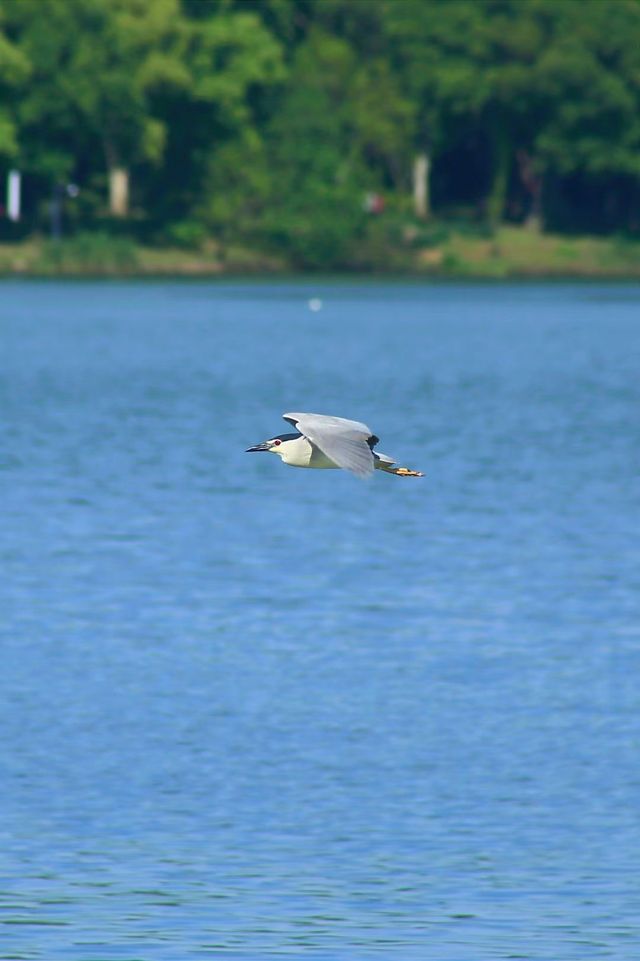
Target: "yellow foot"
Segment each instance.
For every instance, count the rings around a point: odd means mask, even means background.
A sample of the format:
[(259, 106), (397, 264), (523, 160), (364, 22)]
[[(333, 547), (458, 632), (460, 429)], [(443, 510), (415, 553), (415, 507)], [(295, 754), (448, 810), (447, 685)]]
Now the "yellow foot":
[(423, 472), (415, 471), (407, 468), (401, 467), (393, 470), (393, 473), (399, 476), (407, 476), (420, 477), (424, 476)]

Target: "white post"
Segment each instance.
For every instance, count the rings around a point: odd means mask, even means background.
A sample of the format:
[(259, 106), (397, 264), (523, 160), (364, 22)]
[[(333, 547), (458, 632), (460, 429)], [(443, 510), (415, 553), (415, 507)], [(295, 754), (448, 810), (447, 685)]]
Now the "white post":
[(15, 169), (8, 172), (7, 181), (7, 216), (11, 221), (16, 222), (20, 220), (21, 204), (21, 173)]
[(110, 211), (113, 216), (124, 217), (128, 214), (129, 192), (129, 174), (127, 169), (119, 167), (114, 167), (109, 170)]
[(415, 157), (413, 169), (413, 181), (414, 211), (416, 216), (421, 219), (427, 219), (430, 214), (429, 181), (429, 170), (430, 164), (428, 155), (425, 153), (420, 153)]

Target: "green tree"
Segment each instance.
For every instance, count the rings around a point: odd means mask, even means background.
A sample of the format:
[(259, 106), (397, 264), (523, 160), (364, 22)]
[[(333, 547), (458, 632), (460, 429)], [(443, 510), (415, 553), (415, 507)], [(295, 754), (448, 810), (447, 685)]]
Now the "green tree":
[[(551, 42), (545, 48), (537, 64), (536, 79), (545, 103), (545, 122), (538, 131), (535, 140), (535, 149), (539, 165), (546, 177), (556, 182), (580, 179), (583, 185), (591, 184), (597, 196), (594, 207), (617, 208), (617, 219), (631, 220), (639, 214), (630, 201), (638, 202), (638, 186), (640, 182), (640, 5), (634, 0), (619, 0), (615, 3), (590, 3), (586, 17), (584, 5), (564, 1), (558, 8), (558, 28)], [(596, 211), (592, 208), (592, 223)]]
[(267, 242), (307, 265), (327, 266), (350, 262), (355, 245), (387, 221), (367, 218), (362, 206), (366, 192), (383, 192), (392, 210), (408, 208), (413, 173), (415, 211), (424, 217), (434, 208), (472, 207), (494, 224), (506, 216), (540, 223), (543, 212), (555, 225), (611, 228), (640, 222), (640, 0), (174, 0), (0, 0), (0, 162), (19, 163), (30, 179), (25, 194), (47, 200), (53, 184), (78, 179), (86, 217), (127, 214), (130, 183), (134, 217), (125, 226), (160, 237), (197, 238), (207, 229), (231, 241)]
[(190, 181), (192, 194), (198, 182), (197, 171), (206, 166), (202, 156), (211, 151), (213, 142), (245, 124), (249, 114), (247, 99), (254, 85), (279, 76), (280, 48), (254, 14), (224, 12), (224, 4), (195, 7), (196, 17), (174, 0), (41, 0), (9, 6), (10, 18), (21, 49), (35, 65), (31, 84), (22, 106), (21, 118), (27, 141), (27, 162), (35, 171), (59, 180), (75, 174), (91, 180), (101, 168), (108, 174), (110, 212), (115, 215), (127, 214), (130, 170), (135, 167), (142, 175), (138, 197), (153, 199), (153, 190), (173, 198), (164, 208), (170, 215), (184, 207), (184, 181)]
[(388, 7), (386, 25), (398, 70), (418, 107), (415, 148), (437, 162), (466, 141), (475, 143), (487, 156), (485, 167), (490, 176), (482, 175), (482, 163), (467, 164), (469, 178), (476, 178), (478, 194), (483, 195), (488, 218), (493, 221), (499, 220), (504, 211), (510, 175), (518, 149), (527, 148), (532, 134), (532, 120), (538, 109), (539, 98), (532, 80), (533, 67), (552, 26), (553, 8), (549, 5), (517, 0), (401, 0)]
[(344, 84), (353, 67), (352, 53), (346, 41), (315, 31), (298, 48), (291, 67), (290, 82), (276, 113), (266, 132), (270, 183), (268, 206), (264, 213), (265, 233), (278, 248), (290, 250), (301, 264), (312, 266), (329, 266), (344, 257), (349, 240), (360, 217), (357, 189), (354, 182), (358, 177), (344, 134)]
[(0, 156), (9, 159), (15, 156), (18, 152), (18, 123), (12, 104), (13, 99), (24, 83), (30, 73), (30, 63), (25, 55), (6, 35), (3, 28), (4, 10), (0, 6)]
[(99, 149), (109, 176), (111, 213), (124, 214), (127, 210), (129, 166), (140, 158), (160, 160), (165, 136), (163, 125), (149, 112), (149, 92), (160, 83), (184, 83), (184, 70), (174, 54), (175, 21), (178, 10), (176, 0), (157, 0), (152, 5), (139, 0), (41, 0), (37, 3), (11, 4), (8, 10), (21, 47), (34, 66), (30, 89), (22, 104), (21, 119), (32, 147), (27, 152), (30, 166), (55, 178), (69, 177), (78, 164), (78, 158)]
[(411, 106), (401, 93), (386, 61), (381, 55), (365, 60), (349, 40), (331, 34), (313, 24), (296, 50), (290, 68), (289, 81), (264, 133), (271, 183), (264, 214), (264, 229), (274, 244), (292, 251), (300, 264), (329, 267), (345, 260), (367, 222), (363, 207), (366, 192), (396, 188), (404, 176), (407, 136), (413, 119)]
[(285, 77), (282, 47), (254, 12), (234, 11), (230, 6), (207, 3), (202, 5), (187, 4), (181, 31), (181, 57), (188, 75), (188, 84), (179, 93), (164, 95), (158, 106), (169, 131), (164, 168), (157, 177), (150, 176), (150, 193), (154, 206), (171, 218), (193, 214), (219, 227), (226, 216), (233, 219), (256, 203), (250, 199), (251, 191), (261, 191), (261, 139), (258, 128), (265, 110), (264, 99), (268, 91), (282, 83)]

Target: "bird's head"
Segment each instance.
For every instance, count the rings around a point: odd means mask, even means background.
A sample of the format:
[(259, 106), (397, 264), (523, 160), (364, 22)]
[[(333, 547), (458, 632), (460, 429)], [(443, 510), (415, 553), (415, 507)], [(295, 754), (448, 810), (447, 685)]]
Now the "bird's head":
[(282, 456), (285, 452), (287, 443), (300, 437), (300, 433), (288, 433), (279, 435), (254, 446), (248, 448), (246, 452), (255, 452), (264, 451), (276, 453)]

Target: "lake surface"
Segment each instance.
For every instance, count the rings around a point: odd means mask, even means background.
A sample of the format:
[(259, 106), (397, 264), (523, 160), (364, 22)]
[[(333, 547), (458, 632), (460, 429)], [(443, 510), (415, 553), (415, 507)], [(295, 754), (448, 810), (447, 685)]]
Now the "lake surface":
[[(228, 957), (370, 961), (579, 961), (640, 958), (640, 287), (607, 285), (440, 285), (312, 281), (305, 282), (2, 283), (0, 287), (1, 528), (0, 533), (0, 958), (42, 961), (190, 961)], [(404, 479), (380, 474), (364, 483), (343, 472), (297, 470), (244, 449), (288, 428), (279, 416), (289, 410), (318, 411), (364, 420), (382, 438), (380, 449), (427, 476)]]

